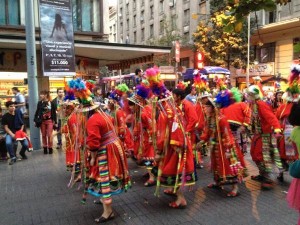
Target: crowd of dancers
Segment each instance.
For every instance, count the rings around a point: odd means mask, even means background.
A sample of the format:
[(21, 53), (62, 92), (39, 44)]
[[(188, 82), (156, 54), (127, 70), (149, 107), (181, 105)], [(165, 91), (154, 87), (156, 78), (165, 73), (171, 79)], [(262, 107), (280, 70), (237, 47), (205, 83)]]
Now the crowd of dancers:
[[(236, 88), (229, 89), (221, 79), (216, 79), (217, 93), (211, 94), (206, 76), (196, 72), (192, 83), (180, 82), (172, 92), (167, 89), (161, 79), (158, 68), (150, 68), (145, 71), (144, 76), (140, 83), (130, 92), (126, 84), (119, 84), (114, 91), (110, 93), (108, 103), (99, 105), (93, 102), (91, 90), (95, 87), (92, 82), (79, 79), (69, 81), (66, 87), (66, 95), (61, 108), (64, 114), (62, 126), (62, 131), (65, 135), (66, 165), (71, 172), (70, 187), (80, 181), (84, 183), (84, 190), (82, 202), (85, 203), (88, 193), (96, 197), (95, 203), (103, 205), (103, 214), (94, 221), (102, 223), (114, 218), (114, 213), (112, 207), (112, 196), (127, 191), (131, 186), (130, 175), (127, 162), (129, 158), (135, 159), (137, 166), (145, 167), (146, 177), (145, 187), (156, 186), (155, 194), (159, 195), (161, 187), (165, 188), (162, 193), (176, 197), (168, 206), (172, 208), (184, 208), (188, 205), (184, 195), (184, 187), (193, 185), (199, 179), (196, 168), (203, 168), (203, 155), (208, 155), (211, 161), (212, 181), (207, 187), (222, 190), (225, 184), (231, 187), (226, 196), (230, 198), (239, 196), (240, 192), (238, 186), (248, 174), (244, 158), (249, 142), (251, 157), (257, 166), (259, 174), (250, 178), (260, 182), (263, 189), (269, 190), (273, 188), (275, 184), (270, 175), (275, 164), (279, 171), (278, 180), (283, 181), (283, 171), (287, 169), (289, 164), (299, 158), (300, 139), (299, 124), (300, 116), (292, 116), (294, 109), (299, 101), (299, 80), (300, 66), (294, 66), (291, 71), (289, 86), (284, 94), (281, 90), (276, 90), (276, 103), (268, 101), (261, 84), (252, 85), (243, 94)], [(129, 127), (126, 119), (131, 114), (133, 119)], [(282, 100), (277, 96), (280, 92), (282, 96)]]

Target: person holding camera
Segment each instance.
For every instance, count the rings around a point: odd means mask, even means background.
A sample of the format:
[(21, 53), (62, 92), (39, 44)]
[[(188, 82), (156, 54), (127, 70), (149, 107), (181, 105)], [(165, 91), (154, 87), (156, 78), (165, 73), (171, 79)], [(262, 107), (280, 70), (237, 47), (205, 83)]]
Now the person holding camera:
[(38, 102), (37, 107), (35, 114), (34, 121), (36, 127), (40, 127), (41, 128), (42, 138), (42, 143), (44, 151), (44, 154), (48, 154), (48, 149), (50, 154), (54, 153), (53, 152), (53, 136), (52, 138), (53, 129), (57, 129), (57, 122), (55, 106), (54, 105), (52, 101), (51, 103), (49, 91), (44, 90), (40, 92), (40, 96), (41, 100)]

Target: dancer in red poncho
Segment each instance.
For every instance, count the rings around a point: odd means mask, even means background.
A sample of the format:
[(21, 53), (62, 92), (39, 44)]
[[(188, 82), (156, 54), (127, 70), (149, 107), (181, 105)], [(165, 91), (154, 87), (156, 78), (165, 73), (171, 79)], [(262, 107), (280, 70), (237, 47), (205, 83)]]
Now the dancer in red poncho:
[(152, 171), (157, 177), (157, 184), (156, 195), (158, 195), (160, 186), (167, 187), (164, 191), (165, 194), (176, 196), (176, 200), (169, 203), (170, 208), (186, 208), (187, 202), (184, 196), (184, 187), (195, 184), (194, 165), (191, 142), (183, 122), (185, 119), (181, 103), (185, 96), (184, 90), (180, 89), (174, 91), (172, 99), (171, 93), (166, 89), (162, 80), (160, 80), (159, 71), (157, 68), (151, 68), (146, 71), (146, 77), (150, 85), (151, 91), (155, 97), (150, 100), (154, 109), (152, 112), (152, 119), (158, 115), (157, 126), (153, 122), (153, 130), (157, 130), (156, 135), (153, 135), (153, 145), (156, 151), (155, 159), (159, 167), (154, 167)]
[(125, 152), (122, 144), (115, 131), (111, 118), (103, 112), (99, 110), (95, 110), (93, 114), (87, 122), (87, 131), (88, 135), (86, 143), (89, 150), (86, 160), (87, 175), (88, 181), (87, 180), (88, 188), (87, 192), (97, 197), (101, 197), (104, 208), (102, 216), (94, 221), (98, 222), (104, 222), (114, 217), (112, 206), (112, 196), (116, 194), (120, 194), (123, 190), (127, 190), (130, 185), (130, 181), (127, 162)]
[(99, 202), (103, 204), (103, 212), (101, 216), (95, 220), (95, 222), (102, 223), (114, 218), (114, 214), (112, 208), (112, 196), (127, 190), (130, 186), (130, 179), (128, 169), (127, 161), (123, 145), (117, 135), (111, 118), (101, 110), (100, 111), (99, 106), (93, 104), (91, 96), (91, 92), (88, 87), (93, 87), (87, 83), (89, 82), (78, 79), (68, 82), (70, 89), (73, 89), (76, 96), (81, 105), (76, 113), (89, 117), (85, 126), (87, 134), (84, 152), (85, 156), (84, 165), (84, 177), (85, 186), (82, 203), (86, 203), (86, 195), (90, 194), (101, 199)]
[[(248, 99), (252, 113), (251, 121), (253, 136), (251, 144), (251, 153), (252, 159), (256, 164), (259, 170), (259, 175), (250, 177), (254, 180), (262, 182), (261, 186), (265, 189), (269, 189), (273, 188), (274, 183), (270, 178), (270, 174), (272, 171), (272, 158), (276, 163), (277, 167), (281, 170), (282, 166), (280, 159), (279, 153), (277, 148), (276, 139), (281, 137), (281, 127), (278, 120), (272, 111), (272, 108), (266, 103), (260, 99), (261, 94), (259, 87), (253, 85), (248, 88)], [(273, 132), (276, 132), (274, 137)]]
[(126, 124), (126, 114), (124, 110), (120, 107), (120, 101), (123, 94), (129, 91), (129, 89), (126, 84), (121, 84), (116, 87), (115, 91), (111, 93), (110, 98), (112, 99), (110, 103), (109, 102), (110, 115), (113, 117), (116, 130), (119, 137), (124, 144), (125, 147), (125, 151), (127, 155), (131, 155), (133, 154), (134, 144), (132, 135), (129, 130)]
[(227, 197), (235, 197), (239, 195), (237, 183), (242, 181), (244, 169), (245, 169), (242, 164), (244, 160), (239, 148), (236, 148), (235, 140), (230, 130), (230, 128), (226, 118), (222, 114), (216, 106), (214, 102), (209, 98), (205, 105), (206, 115), (210, 118), (209, 122), (209, 126), (205, 126), (201, 139), (206, 142), (210, 141), (211, 151), (211, 168), (214, 175), (214, 183), (208, 185), (209, 188), (222, 188), (223, 185), (232, 185), (232, 190), (227, 193)]
[[(286, 91), (286, 92), (283, 96), (285, 103), (282, 104), (277, 108), (276, 115), (280, 123), (281, 127), (283, 131), (283, 135), (278, 141), (278, 146), (282, 162), (285, 169), (288, 170), (289, 166), (289, 163), (299, 158), (298, 154), (298, 150), (296, 145), (291, 139), (291, 133), (293, 129), (293, 125), (291, 125), (288, 119), (289, 115), (290, 115), (293, 104), (299, 101), (299, 95), (300, 91), (299, 86), (299, 77), (300, 71), (298, 67), (293, 67), (291, 73), (289, 81), (289, 86)], [(283, 177), (283, 172), (281, 172), (277, 178), (279, 181), (283, 182), (284, 178)]]
[[(136, 88), (136, 94), (135, 94), (127, 99), (131, 102), (130, 106), (132, 110), (135, 114), (135, 125), (133, 131), (134, 141), (135, 145), (134, 150), (134, 154), (137, 159), (137, 163), (139, 166), (146, 167), (149, 174), (144, 176), (149, 176), (149, 178), (144, 184), (144, 186), (149, 187), (155, 185), (155, 178), (151, 171), (154, 164), (154, 150), (152, 140), (152, 107), (147, 103), (146, 99), (150, 99), (151, 91), (147, 82), (144, 79)], [(136, 105), (132, 105), (133, 102)]]

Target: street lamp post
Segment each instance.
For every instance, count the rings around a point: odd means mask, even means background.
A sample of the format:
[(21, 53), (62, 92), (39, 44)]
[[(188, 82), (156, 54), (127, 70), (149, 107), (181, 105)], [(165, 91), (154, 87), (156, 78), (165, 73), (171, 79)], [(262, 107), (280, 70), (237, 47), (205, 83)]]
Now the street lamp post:
[(248, 19), (248, 39), (247, 54), (247, 66), (246, 81), (247, 89), (249, 86), (249, 80), (250, 64), (250, 14), (249, 12)]

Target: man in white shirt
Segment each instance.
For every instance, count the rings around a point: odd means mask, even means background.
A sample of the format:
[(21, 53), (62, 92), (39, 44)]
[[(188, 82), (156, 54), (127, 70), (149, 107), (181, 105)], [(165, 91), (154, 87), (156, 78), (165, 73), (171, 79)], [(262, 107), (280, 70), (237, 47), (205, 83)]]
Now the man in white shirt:
[(26, 114), (26, 103), (24, 95), (21, 94), (18, 88), (19, 87), (14, 87), (13, 86), (12, 91), (15, 96), (15, 105), (16, 109), (20, 109), (20, 110), (24, 116), (25, 112)]

